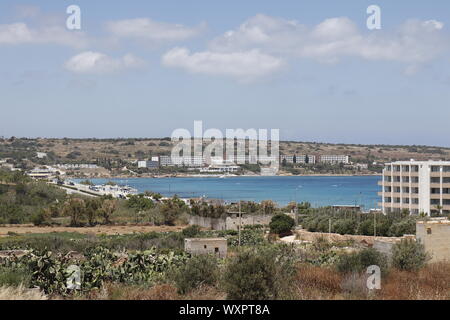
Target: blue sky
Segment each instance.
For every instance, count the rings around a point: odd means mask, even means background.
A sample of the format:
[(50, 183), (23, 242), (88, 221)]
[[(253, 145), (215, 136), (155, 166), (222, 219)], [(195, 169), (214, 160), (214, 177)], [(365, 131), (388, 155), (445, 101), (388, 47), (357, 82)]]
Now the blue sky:
[[(449, 146), (450, 92), (450, 2), (442, 0), (429, 3), (422, 1), (229, 1), (15, 1), (3, 0), (0, 4), (0, 136), (63, 137), (165, 137), (178, 127), (193, 130), (193, 120), (202, 120), (204, 128), (279, 128), (281, 140), (317, 141), (341, 143), (419, 144)], [(76, 3), (81, 9), (81, 31), (66, 30), (66, 7)], [(381, 9), (381, 30), (368, 30), (366, 26), (366, 7), (376, 3)]]

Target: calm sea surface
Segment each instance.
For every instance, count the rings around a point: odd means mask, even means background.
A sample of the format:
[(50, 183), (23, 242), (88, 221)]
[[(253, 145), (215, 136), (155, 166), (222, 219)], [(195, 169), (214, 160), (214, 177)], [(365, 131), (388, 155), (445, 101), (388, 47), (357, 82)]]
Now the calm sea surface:
[[(229, 177), (225, 178), (207, 177), (179, 178), (143, 178), (121, 179), (110, 179), (118, 184), (131, 186), (140, 192), (149, 191), (158, 192), (166, 196), (178, 195), (179, 197), (188, 198), (204, 196), (228, 201), (245, 200), (259, 201), (270, 199), (281, 205), (285, 205), (291, 201), (309, 201), (314, 207), (330, 205), (363, 205), (365, 209), (376, 208), (380, 198), (376, 193), (381, 190), (376, 181), (382, 180), (380, 176), (350, 176), (346, 177), (304, 176), (296, 176), (290, 177), (276, 176), (270, 177), (259, 176), (255, 177)], [(109, 179), (91, 179), (94, 184), (102, 184), (111, 180)]]

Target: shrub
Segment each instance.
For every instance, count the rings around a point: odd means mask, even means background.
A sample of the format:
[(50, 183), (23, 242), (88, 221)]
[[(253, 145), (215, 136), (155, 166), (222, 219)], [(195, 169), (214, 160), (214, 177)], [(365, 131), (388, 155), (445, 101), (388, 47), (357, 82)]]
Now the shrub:
[(416, 220), (412, 218), (407, 218), (409, 219), (405, 219), (398, 222), (393, 223), (390, 227), (388, 232), (390, 236), (399, 237), (400, 237), (406, 234), (415, 234), (416, 232)]
[(184, 229), (183, 229), (182, 233), (184, 237), (191, 238), (197, 236), (200, 232), (200, 227), (196, 225), (192, 225), (188, 227)]
[(286, 234), (290, 234), (293, 227), (294, 227), (295, 223), (294, 219), (289, 216), (285, 214), (278, 214), (274, 216), (273, 216), (269, 225), (270, 229), (270, 232), (273, 233), (281, 235)]
[(201, 285), (208, 285), (212, 286), (215, 285), (218, 279), (219, 271), (216, 257), (209, 255), (197, 255), (188, 260), (186, 264), (172, 271), (170, 276), (174, 281), (178, 289), (179, 293), (184, 294)]
[(409, 271), (417, 270), (423, 267), (430, 258), (428, 254), (425, 251), (424, 245), (420, 243), (413, 240), (403, 239), (402, 241), (394, 245), (392, 251), (392, 265), (396, 268), (400, 270), (404, 270)]
[(223, 285), (224, 289), (227, 294), (227, 299), (238, 300), (256, 300), (277, 299), (285, 297), (289, 294), (292, 287), (291, 283), (295, 275), (296, 271), (292, 248), (287, 246), (271, 247), (249, 248), (239, 251), (237, 255), (230, 260), (227, 264), (223, 279)]
[(372, 248), (368, 248), (360, 251), (348, 254), (344, 254), (337, 260), (336, 267), (339, 272), (347, 274), (350, 273), (358, 273), (365, 272), (367, 268), (372, 265), (378, 265), (383, 273), (387, 271), (387, 259), (385, 255), (379, 252)]

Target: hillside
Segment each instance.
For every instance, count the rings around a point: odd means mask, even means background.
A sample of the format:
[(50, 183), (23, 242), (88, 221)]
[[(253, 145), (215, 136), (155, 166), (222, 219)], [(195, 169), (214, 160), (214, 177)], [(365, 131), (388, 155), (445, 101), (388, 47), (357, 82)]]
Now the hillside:
[[(10, 139), (0, 139), (0, 158), (12, 158), (18, 160), (26, 158), (31, 159), (36, 158), (36, 152), (47, 152), (50, 161), (59, 162), (91, 162), (97, 159), (107, 159), (125, 161), (125, 162), (137, 159), (143, 159), (158, 155), (169, 155), (173, 144), (169, 138), (155, 139), (55, 139), (51, 138), (25, 139), (12, 138)], [(359, 162), (377, 161), (382, 162), (397, 160), (424, 160), (433, 159), (450, 160), (450, 148), (422, 146), (367, 145), (334, 144), (305, 142), (283, 141), (280, 145), (280, 153), (288, 155), (298, 154), (321, 155), (342, 154), (351, 156), (352, 161)]]

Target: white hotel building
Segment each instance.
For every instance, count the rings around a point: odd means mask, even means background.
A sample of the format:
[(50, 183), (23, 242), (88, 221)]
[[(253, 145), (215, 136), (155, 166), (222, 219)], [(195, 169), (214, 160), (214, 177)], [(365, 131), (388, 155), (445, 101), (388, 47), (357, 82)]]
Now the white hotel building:
[(382, 191), (378, 193), (382, 198), (381, 206), (383, 213), (394, 212), (399, 212), (406, 209), (412, 214), (424, 213), (430, 215), (433, 213), (442, 213), (446, 214), (450, 213), (450, 161), (399, 161), (387, 164), (383, 170), (382, 179), (379, 183), (382, 187)]
[(346, 155), (321, 155), (319, 156), (319, 160), (322, 164), (323, 163), (339, 164), (337, 163), (349, 164), (350, 162), (350, 156)]

